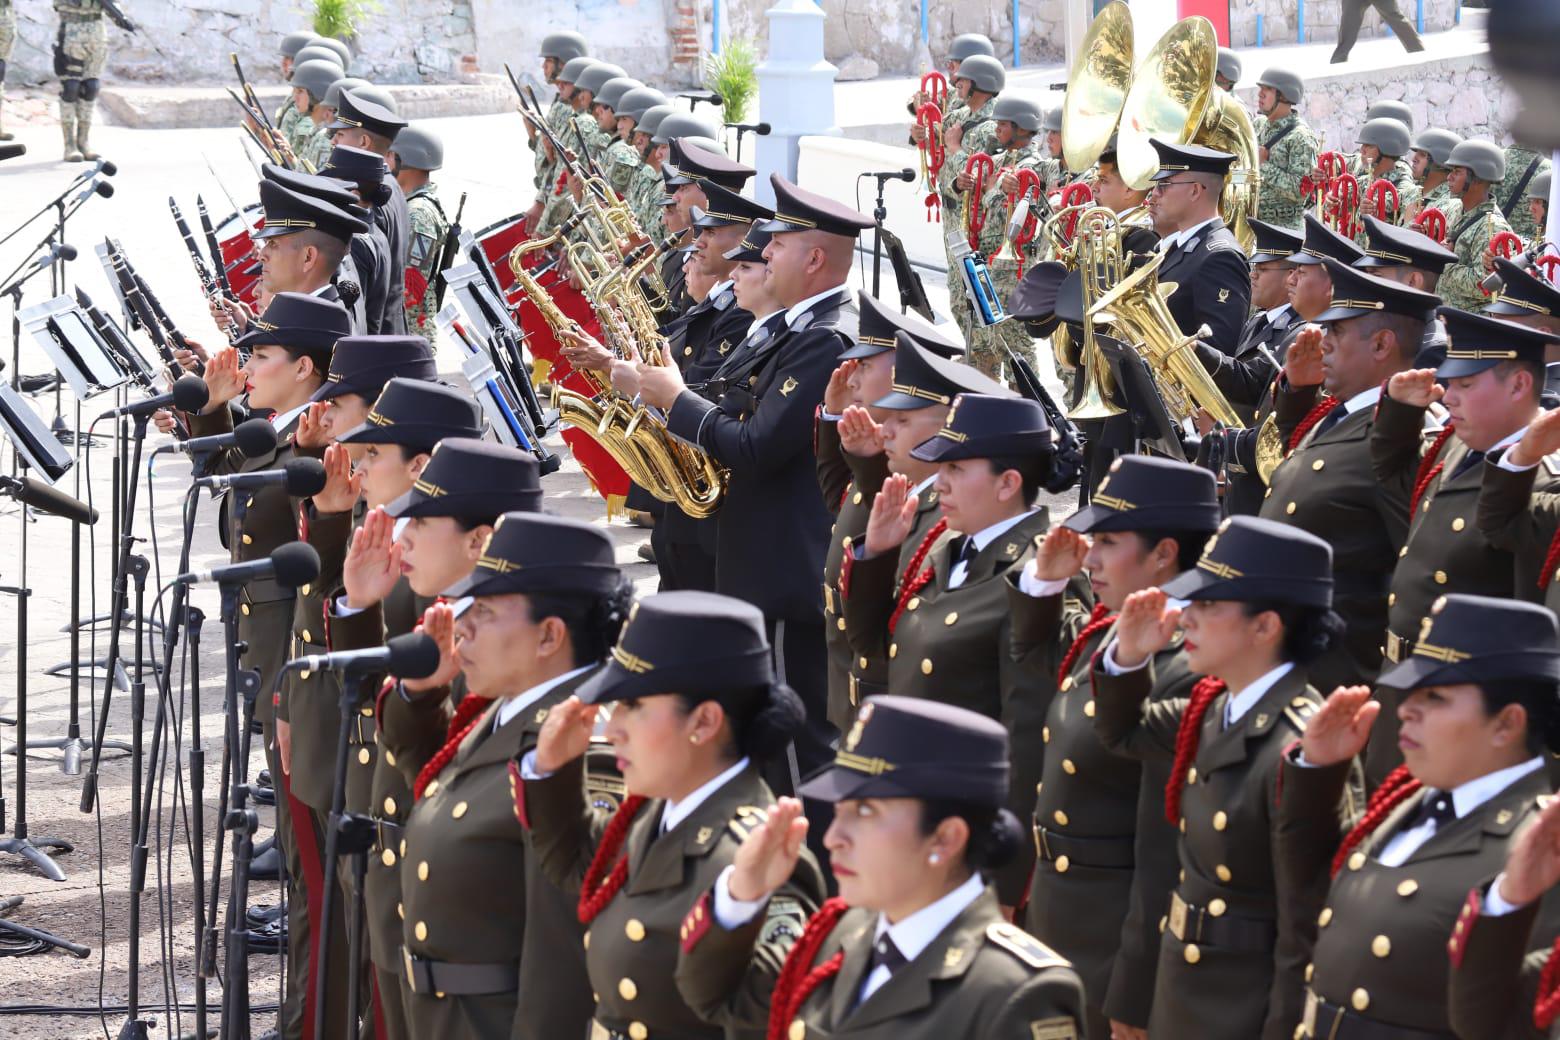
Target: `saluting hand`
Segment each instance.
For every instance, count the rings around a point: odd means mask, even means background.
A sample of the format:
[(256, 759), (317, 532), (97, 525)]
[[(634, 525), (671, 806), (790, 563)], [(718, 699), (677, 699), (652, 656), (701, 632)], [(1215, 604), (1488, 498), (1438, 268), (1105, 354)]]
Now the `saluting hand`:
[(1325, 380), (1321, 360), (1324, 331), (1320, 326), (1308, 324), (1302, 328), (1286, 352), (1284, 370), (1291, 387), (1307, 387), (1320, 385)]
[(323, 463), (326, 474), (326, 486), (312, 497), (315, 510), (321, 514), (335, 514), (348, 512), (354, 507), (361, 494), (363, 475), (355, 472), (347, 447), (340, 444), (331, 444), (324, 450)]
[(394, 522), (384, 510), (376, 507), (367, 514), (362, 525), (353, 535), (344, 561), (342, 574), (349, 608), (366, 609), (384, 600), (390, 593), (400, 576), (401, 550), (393, 535)]
[(1444, 397), (1445, 388), (1436, 382), (1436, 373), (1434, 369), (1410, 369), (1393, 374), (1388, 381), (1387, 394), (1393, 400), (1411, 407), (1427, 408), (1431, 404), (1440, 400)]
[(1322, 707), (1310, 719), (1302, 736), (1302, 753), (1307, 763), (1316, 766), (1329, 766), (1349, 760), (1362, 752), (1367, 744), (1373, 724), (1381, 709), (1380, 702), (1373, 700), (1370, 686), (1337, 687), (1326, 699)]
[(208, 362), (203, 378), (208, 388), (208, 402), (201, 414), (211, 414), (240, 395), (246, 387), (246, 378), (241, 369), (237, 350), (230, 347), (218, 351)]
[(420, 627), (421, 631), (432, 639), (439, 648), (440, 656), (438, 666), (432, 674), (422, 679), (402, 679), (402, 686), (409, 692), (415, 693), (441, 688), (452, 682), (461, 671), (459, 659), (456, 655), (454, 606), (442, 603), (434, 603), (425, 611)]
[(1509, 855), (1499, 889), (1500, 896), (1513, 905), (1522, 906), (1537, 900), (1560, 881), (1560, 799), (1554, 799), (1546, 806), (1536, 820), (1527, 826), (1518, 838)]
[(765, 822), (750, 832), (740, 845), (733, 862), (734, 869), (729, 881), (731, 897), (742, 902), (754, 902), (767, 897), (785, 883), (792, 873), (799, 858), (809, 824), (803, 813), (802, 803), (794, 797), (781, 797), (775, 805), (769, 808)]
[(898, 547), (907, 539), (914, 525), (918, 499), (909, 493), (910, 485), (908, 478), (901, 474), (891, 474), (874, 498), (865, 535), (865, 551), (871, 557)]
[(330, 443), (329, 426), (325, 417), (329, 406), (327, 402), (317, 401), (308, 405), (299, 417), (299, 421), (294, 437), (294, 442), (298, 447), (306, 449), (318, 449), (326, 447)]
[(859, 457), (873, 457), (883, 454), (885, 448), (882, 426), (873, 420), (866, 408), (853, 404), (846, 408), (839, 422), (838, 429), (842, 447), (847, 453)]
[(1154, 654), (1169, 645), (1179, 625), (1181, 610), (1169, 605), (1169, 598), (1160, 588), (1149, 588), (1128, 595), (1119, 614), (1115, 629), (1115, 663), (1122, 668), (1130, 670), (1140, 667)]
[(549, 712), (537, 739), (535, 766), (540, 773), (550, 774), (584, 755), (588, 749), (595, 724), (598, 709), (596, 705), (586, 705), (577, 697), (572, 696)]
[(1533, 466), (1546, 456), (1560, 449), (1560, 409), (1542, 411), (1529, 427), (1517, 444), (1510, 449), (1506, 457), (1514, 466)]
[(854, 394), (850, 386), (850, 380), (861, 364), (857, 359), (844, 360), (831, 374), (823, 399), (823, 411), (830, 415), (841, 416), (854, 400)]
[(1090, 548), (1090, 540), (1084, 535), (1063, 525), (1050, 530), (1038, 543), (1036, 553), (1027, 566), (1031, 576), (1042, 581), (1062, 581), (1082, 572), (1085, 558)]

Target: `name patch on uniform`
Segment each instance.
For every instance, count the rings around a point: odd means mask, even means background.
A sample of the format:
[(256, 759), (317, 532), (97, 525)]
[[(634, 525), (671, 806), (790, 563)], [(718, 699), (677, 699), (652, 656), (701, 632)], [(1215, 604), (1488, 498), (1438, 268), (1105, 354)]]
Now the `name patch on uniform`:
[(1059, 1017), (1030, 1022), (1032, 1040), (1077, 1040), (1076, 1024), (1072, 1018)]

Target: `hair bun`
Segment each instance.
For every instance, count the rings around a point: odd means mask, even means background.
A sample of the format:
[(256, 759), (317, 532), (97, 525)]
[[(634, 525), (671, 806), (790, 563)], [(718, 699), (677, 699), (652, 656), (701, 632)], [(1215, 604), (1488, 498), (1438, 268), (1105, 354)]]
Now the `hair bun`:
[(983, 834), (971, 833), (968, 857), (971, 864), (985, 870), (998, 870), (1012, 862), (1019, 853), (1025, 838), (1023, 827), (1017, 817), (1007, 808), (998, 810)]
[(743, 753), (755, 759), (765, 760), (781, 752), (802, 728), (806, 719), (805, 708), (798, 694), (786, 684), (777, 682), (768, 687), (766, 701), (743, 727), (739, 739)]

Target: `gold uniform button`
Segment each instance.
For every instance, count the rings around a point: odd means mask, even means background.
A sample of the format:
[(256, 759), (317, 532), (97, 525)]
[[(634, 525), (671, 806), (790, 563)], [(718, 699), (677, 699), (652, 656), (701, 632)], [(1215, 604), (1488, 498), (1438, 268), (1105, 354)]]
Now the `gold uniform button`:
[(1197, 771), (1195, 766), (1188, 768), (1186, 782), (1189, 785), (1195, 785), (1197, 778)]
[(396, 764), (396, 759), (393, 753), (387, 749), (384, 753), (387, 766), (394, 767)]
[(956, 623), (958, 616), (958, 612), (949, 612), (946, 616), (944, 620), (945, 625), (950, 626)]
[(1290, 501), (1285, 508), (1286, 514), (1291, 515), (1295, 514), (1297, 510), (1297, 503)]
[(1048, 726), (1044, 726), (1042, 730), (1043, 743), (1049, 743), (1051, 738), (1051, 734)]
[(242, 544), (249, 545), (253, 543), (253, 539), (251, 535), (246, 533), (242, 535)]
[(396, 854), (394, 850), (387, 848), (382, 851), (381, 860), (386, 867), (394, 867), (396, 860)]
[(1070, 867), (1070, 859), (1065, 854), (1057, 857), (1054, 863), (1055, 868), (1058, 873), (1066, 873)]
[(790, 1024), (787, 1035), (789, 1040), (802, 1040), (806, 1037), (807, 1031), (805, 1022), (799, 1018), (795, 1018)]
[(1064, 759), (1062, 762), (1063, 771), (1069, 775), (1075, 775), (1077, 771), (1077, 768), (1074, 762), (1070, 759)]
[(631, 1040), (648, 1040), (649, 1033), (647, 1027), (641, 1022), (636, 1021), (630, 1023), (628, 1034)]
[(429, 782), (426, 786), (424, 792), (424, 797), (430, 797), (435, 794), (439, 787), (439, 783), (436, 779)]
[(426, 941), (428, 934), (428, 929), (425, 922), (419, 920), (414, 927), (414, 934), (418, 941)]
[(591, 933), (587, 930), (583, 935), (582, 940), (584, 949), (588, 951), (591, 939)]
[(1314, 974), (1314, 963), (1308, 963), (1304, 973), (1304, 979), (1308, 984), (1312, 981)]
[(905, 608), (909, 611), (913, 611), (918, 608), (920, 601), (919, 596), (913, 596), (908, 601)]
[(637, 943), (643, 941), (646, 935), (646, 930), (644, 925), (637, 919), (630, 919), (626, 922), (625, 929), (625, 934), (629, 940)]
[(243, 603), (240, 608), (241, 612), (244, 616), (249, 616), (251, 612), (251, 606), (247, 603)]
[(690, 356), (693, 352), (693, 348), (690, 346), (686, 346), (684, 350), (684, 356)]
[(1324, 928), (1328, 926), (1333, 916), (1333, 911), (1331, 907), (1324, 907), (1318, 917), (1318, 926)]
[(1408, 546), (1406, 545), (1399, 549), (1399, 557), (1402, 558), (1406, 557), (1408, 552)]
[(1388, 606), (1395, 606), (1396, 598), (1395, 593), (1389, 593), (1388, 600)]
[(1208, 907), (1208, 913), (1214, 917), (1222, 917), (1227, 911), (1227, 905), (1225, 901), (1215, 897), (1210, 903)]
[(304, 596), (310, 595), (311, 585), (307, 583), (299, 587), (299, 593)]
[(427, 882), (429, 874), (429, 866), (428, 862), (424, 860), (419, 862), (417, 873), (419, 881)]
[(1465, 521), (1461, 516), (1452, 521), (1451, 527), (1454, 532), (1459, 532), (1465, 529)]
[(1314, 461), (1312, 465), (1313, 471), (1320, 471), (1324, 468), (1325, 460), (1319, 458)]
[(1363, 868), (1367, 858), (1363, 852), (1356, 852), (1349, 857), (1348, 866), (1351, 871), (1357, 871)]
[(1092, 699), (1085, 703), (1083, 711), (1086, 717), (1094, 718), (1095, 712), (1095, 704)]
[(924, 675), (930, 675), (933, 671), (933, 663), (930, 658), (924, 658), (921, 663), (921, 670)]
[(1227, 828), (1228, 822), (1227, 814), (1223, 811), (1218, 811), (1213, 815), (1212, 824), (1215, 830), (1221, 832)]
[(368, 748), (364, 747), (359, 749), (358, 758), (360, 764), (368, 765), (371, 761), (372, 757), (371, 753)]
[(452, 818), (457, 819), (461, 819), (467, 812), (469, 805), (466, 801), (461, 801), (454, 806), (452, 810)]
[(836, 618), (836, 624), (837, 630), (842, 631), (846, 630), (846, 623), (843, 617)]
[(1231, 881), (1232, 877), (1231, 870), (1225, 865), (1221, 864), (1216, 866), (1215, 873), (1218, 878), (1221, 882), (1227, 883)]
[(1370, 997), (1365, 988), (1361, 987), (1355, 989), (1351, 996), (1351, 1004), (1356, 1011), (1363, 1013), (1370, 1006)]
[(1064, 827), (1068, 825), (1069, 819), (1066, 813), (1058, 808), (1053, 814), (1053, 818), (1058, 825)]
[(867, 668), (869, 663), (867, 658), (863, 657), (859, 658), (859, 667), (863, 669)]
[(395, 816), (397, 809), (397, 803), (393, 797), (386, 797), (383, 804), (385, 813), (390, 816)]
[(1200, 961), (1201, 955), (1199, 947), (1194, 944), (1188, 944), (1184, 950), (1184, 958), (1188, 964), (1196, 964)]
[[(897, 658), (897, 643), (891, 643), (889, 649), (888, 655), (891, 660)], [(862, 666), (866, 666), (865, 658), (862, 658), (863, 663)]]
[(1071, 690), (1074, 684), (1073, 677), (1069, 675), (1063, 679), (1060, 685), (1061, 692), (1067, 692)]
[(618, 991), (621, 997), (625, 1000), (631, 1001), (637, 998), (637, 986), (631, 978), (623, 977), (618, 984)]
[(1418, 882), (1412, 879), (1406, 879), (1397, 886), (1397, 893), (1402, 897), (1406, 898), (1415, 894), (1419, 888)]
[(1448, 577), (1445, 571), (1437, 570), (1434, 574), (1434, 581), (1438, 584), (1445, 585), (1448, 581)]
[(403, 857), (406, 855), (407, 847), (407, 841), (403, 838), (399, 843), (399, 855)]
[(312, 673), (310, 669), (302, 669), (300, 672), (300, 680), (307, 681)]
[(863, 500), (863, 493), (859, 491), (852, 496), (852, 503), (857, 505), (861, 504)]
[(1377, 935), (1373, 940), (1371, 945), (1372, 953), (1379, 958), (1384, 958), (1388, 957), (1391, 951), (1391, 941), (1386, 935)]
[(847, 549), (849, 549), (851, 545), (852, 540), (851, 536), (847, 535), (842, 538), (842, 546)]

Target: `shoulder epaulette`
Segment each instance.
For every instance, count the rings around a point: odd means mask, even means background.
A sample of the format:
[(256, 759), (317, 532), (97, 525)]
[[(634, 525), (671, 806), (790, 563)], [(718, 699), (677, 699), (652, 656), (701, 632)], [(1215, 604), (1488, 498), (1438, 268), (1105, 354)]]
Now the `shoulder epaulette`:
[(733, 818), (728, 824), (728, 831), (735, 839), (739, 843), (743, 842), (752, 831), (766, 822), (767, 814), (764, 810), (754, 806), (745, 805), (738, 808)]
[(1016, 957), (1024, 963), (1035, 969), (1070, 966), (1070, 962), (1047, 947), (1036, 938), (1014, 925), (1004, 922), (998, 922), (990, 925), (986, 931), (986, 939)]
[(1316, 714), (1320, 706), (1310, 698), (1302, 696), (1296, 696), (1284, 707), (1284, 714), (1294, 727), (1303, 733), (1307, 726), (1309, 719)]

